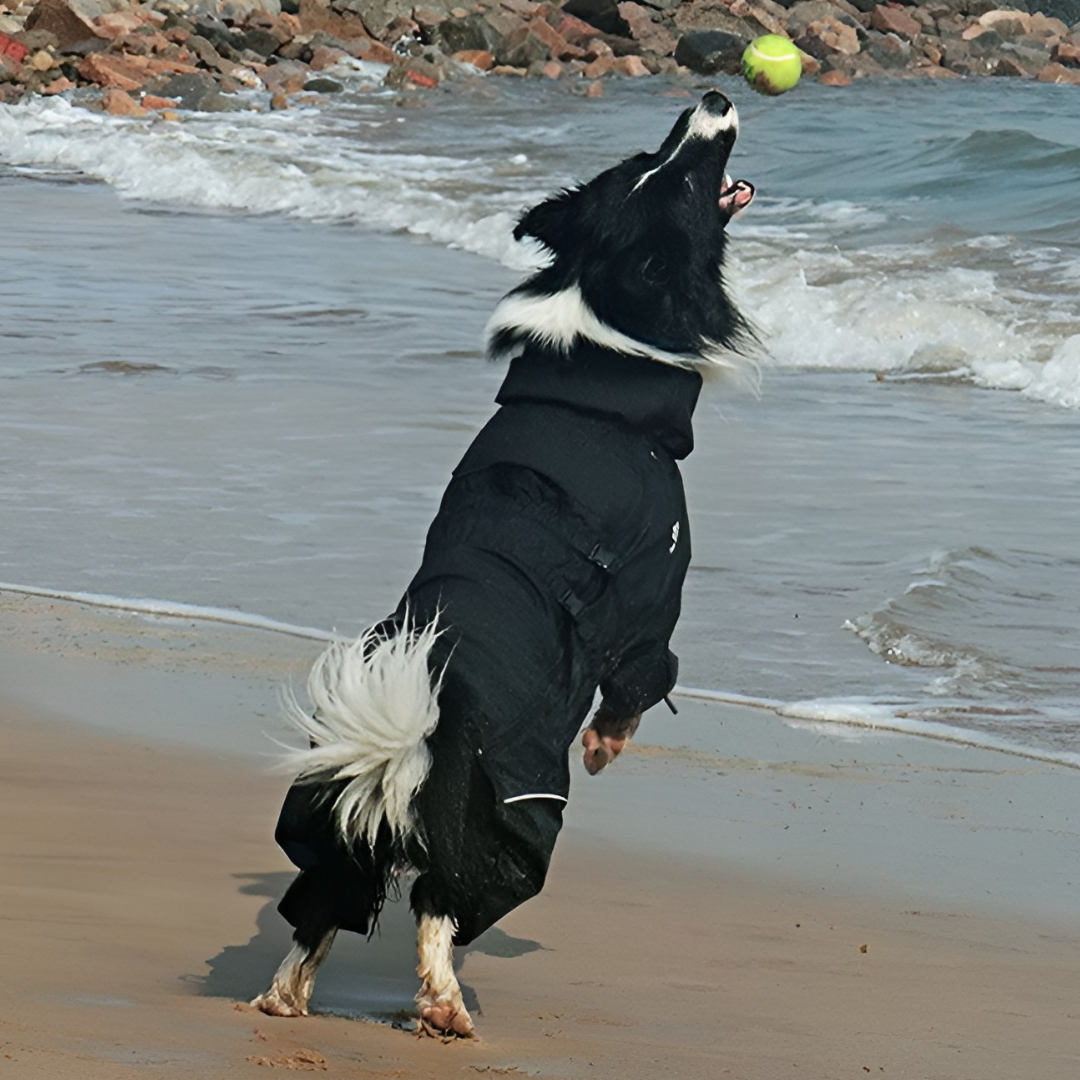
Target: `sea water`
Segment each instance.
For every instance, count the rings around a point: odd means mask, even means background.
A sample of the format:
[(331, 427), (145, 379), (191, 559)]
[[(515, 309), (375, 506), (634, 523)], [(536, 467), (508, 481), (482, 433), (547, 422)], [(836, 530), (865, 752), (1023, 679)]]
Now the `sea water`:
[[(540, 255), (510, 237), (516, 214), (548, 192), (658, 143), (704, 84), (653, 79), (607, 83), (602, 100), (585, 100), (556, 85), (493, 79), (401, 100), (360, 71), (318, 108), (190, 116), (183, 123), (109, 118), (54, 99), (0, 109), (0, 581), (151, 609), (277, 621), (309, 634), (356, 631), (392, 608), (414, 568), (449, 470), (490, 411), (502, 370), (482, 358), (483, 325), (497, 300)], [(731, 226), (730, 282), (763, 341), (760, 393), (721, 382), (707, 388), (696, 418), (697, 448), (685, 466), (694, 550), (676, 642), (682, 686), (755, 701), (804, 720), (881, 723), (1080, 762), (1080, 303), (1080, 99), (1075, 88), (990, 79), (936, 84), (865, 82), (839, 92), (810, 84), (780, 99), (760, 99), (732, 80), (717, 82), (739, 105), (742, 129), (729, 171), (758, 185), (756, 204)]]

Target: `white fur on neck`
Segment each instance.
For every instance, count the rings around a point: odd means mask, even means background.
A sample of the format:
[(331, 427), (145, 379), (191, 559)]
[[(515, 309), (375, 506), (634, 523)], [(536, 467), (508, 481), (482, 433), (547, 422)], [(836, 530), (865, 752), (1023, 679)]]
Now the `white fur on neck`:
[(718, 343), (705, 341), (700, 349), (692, 353), (673, 353), (639, 341), (617, 330), (604, 322), (594, 313), (576, 284), (556, 293), (547, 295), (511, 294), (502, 299), (489, 321), (486, 332), (489, 345), (498, 334), (507, 330), (521, 332), (540, 345), (568, 351), (579, 337), (602, 347), (629, 355), (645, 357), (678, 367), (696, 367), (704, 365), (735, 370), (743, 366)]

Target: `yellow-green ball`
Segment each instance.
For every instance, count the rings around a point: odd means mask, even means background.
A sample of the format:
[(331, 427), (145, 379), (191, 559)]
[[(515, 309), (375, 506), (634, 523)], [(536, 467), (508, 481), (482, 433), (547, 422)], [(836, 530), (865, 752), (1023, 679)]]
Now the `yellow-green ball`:
[(758, 37), (747, 46), (742, 58), (742, 71), (745, 78), (756, 91), (771, 95), (779, 95), (792, 89), (798, 82), (802, 72), (801, 54), (796, 46), (788, 39), (779, 35), (770, 34)]

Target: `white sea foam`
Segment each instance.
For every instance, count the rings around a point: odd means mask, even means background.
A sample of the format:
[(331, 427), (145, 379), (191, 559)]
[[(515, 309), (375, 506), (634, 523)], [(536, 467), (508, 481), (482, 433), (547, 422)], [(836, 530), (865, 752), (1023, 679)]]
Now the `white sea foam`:
[[(456, 142), (448, 137), (430, 138), (437, 129), (399, 113), (383, 95), (356, 95), (328, 109), (188, 115), (182, 123), (116, 118), (74, 107), (61, 98), (39, 99), (17, 106), (0, 106), (0, 154), (11, 164), (74, 171), (109, 183), (124, 198), (181, 207), (289, 215), (316, 221), (355, 222), (379, 229), (400, 230), (522, 270), (538, 265), (538, 250), (512, 240), (512, 227), (520, 210), (583, 169), (566, 158), (574, 143), (554, 153), (552, 139), (569, 136), (539, 110), (525, 122)], [(1073, 303), (1078, 262), (1064, 248), (1016, 243), (1009, 236), (927, 237), (912, 228), (913, 243), (870, 246), (861, 239), (907, 215), (909, 204), (824, 198), (762, 198), (750, 215), (733, 225), (735, 258), (730, 275), (746, 308), (763, 331), (768, 353), (782, 367), (954, 378), (1071, 409), (1080, 408), (1080, 322)]]
[[(286, 214), (317, 221), (353, 221), (381, 228), (401, 230), (521, 268), (533, 265), (536, 253), (515, 243), (510, 232), (522, 203), (542, 197), (545, 189), (507, 189), (505, 167), (499, 184), (492, 182), (495, 168), (510, 162), (479, 161), (447, 154), (399, 152), (384, 139), (363, 139), (364, 128), (358, 121), (344, 138), (313, 109), (274, 113), (246, 112), (192, 115), (182, 123), (116, 118), (74, 107), (61, 98), (47, 98), (16, 107), (0, 106), (0, 147), (7, 162), (72, 170), (108, 183), (124, 198), (202, 209)], [(391, 121), (367, 121), (368, 135)]]
[[(1033, 748), (983, 732), (910, 717), (917, 707), (913, 704), (880, 703), (861, 698), (812, 699), (807, 701), (785, 702), (777, 699), (753, 697), (719, 689), (680, 686), (673, 688), (672, 696), (745, 706), (771, 712), (798, 725), (819, 725), (824, 733), (835, 735), (847, 728), (854, 732), (892, 732), (929, 738), (1080, 768), (1080, 753)], [(66, 591), (37, 586), (0, 582), (0, 591), (53, 599), (160, 618), (211, 621), (249, 629), (282, 633), (309, 640), (338, 641), (340, 636), (332, 632), (275, 620), (253, 613), (151, 598), (130, 598), (101, 594)]]

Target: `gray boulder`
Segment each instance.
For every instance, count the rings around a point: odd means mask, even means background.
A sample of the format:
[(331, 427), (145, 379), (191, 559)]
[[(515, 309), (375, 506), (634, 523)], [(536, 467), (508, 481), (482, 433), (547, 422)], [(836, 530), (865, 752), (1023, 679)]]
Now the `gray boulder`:
[(701, 74), (738, 74), (741, 70), (742, 55), (749, 43), (749, 39), (724, 31), (690, 31), (682, 35), (676, 47), (674, 57), (677, 63)]

